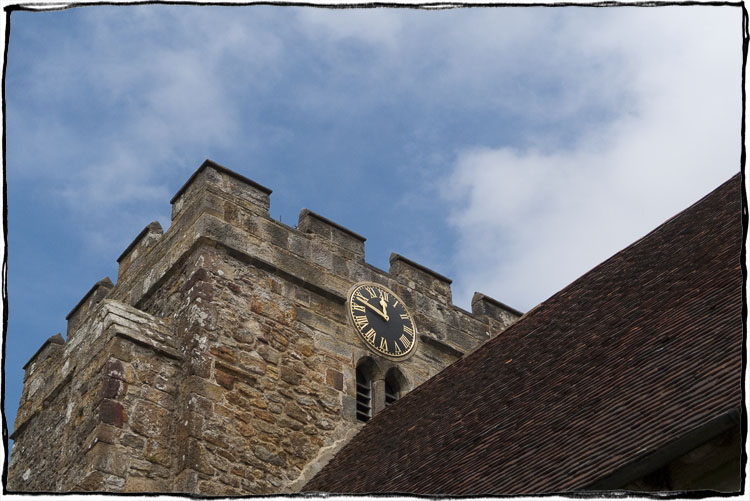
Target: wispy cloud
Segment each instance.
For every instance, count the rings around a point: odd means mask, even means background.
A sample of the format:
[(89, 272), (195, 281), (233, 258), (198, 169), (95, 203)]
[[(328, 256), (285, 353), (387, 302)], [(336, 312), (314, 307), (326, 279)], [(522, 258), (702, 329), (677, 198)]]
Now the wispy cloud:
[[(253, 31), (244, 20), (213, 9), (198, 17), (193, 9), (155, 8), (92, 8), (83, 11), (77, 26), (59, 47), (42, 51), (20, 63), (31, 67), (18, 73), (25, 85), (12, 87), (9, 99), (10, 146), (20, 176), (35, 181), (53, 197), (58, 198), (81, 223), (77, 227), (95, 250), (110, 252), (122, 246), (122, 240), (129, 238), (123, 226), (134, 232), (156, 213), (165, 213), (164, 201), (170, 199), (166, 181), (176, 172), (189, 172), (208, 152), (242, 142), (240, 111), (234, 101), (242, 93), (267, 85), (259, 76), (280, 57), (281, 47), (271, 29)], [(116, 212), (120, 225), (106, 225)]]
[[(607, 88), (599, 95), (629, 95), (628, 105), (619, 109), (615, 101), (611, 107), (616, 113), (576, 139), (574, 148), (516, 147), (487, 148), (480, 145), (459, 152), (449, 180), (456, 189), (444, 193), (452, 206), (451, 221), (460, 236), (457, 301), (467, 302), (473, 290), (480, 290), (527, 310), (693, 202), (739, 170), (741, 100), (741, 16), (739, 10), (673, 8), (659, 11), (629, 10), (617, 16), (603, 16), (595, 26), (582, 26), (580, 17), (558, 27), (564, 37), (574, 41), (569, 59), (583, 53), (598, 65), (595, 77), (619, 74), (623, 79), (606, 82)], [(543, 143), (544, 134), (539, 134), (536, 141)]]
[[(114, 253), (154, 215), (168, 213), (163, 201), (203, 157), (230, 151), (251, 156), (270, 147), (317, 151), (341, 149), (341, 140), (325, 134), (351, 133), (350, 141), (373, 143), (392, 131), (404, 131), (384, 153), (399, 152), (383, 158), (419, 191), (408, 196), (398, 210), (421, 204), (423, 214), (445, 215), (446, 208), (435, 209), (429, 180), (438, 178), (433, 187), (451, 183), (462, 192), (449, 206), (463, 249), (454, 275), (458, 297), (468, 297), (474, 287), (490, 293), (499, 286), (478, 277), (491, 275), (504, 284), (528, 282), (525, 265), (513, 265), (518, 275), (509, 276), (498, 255), (531, 261), (533, 246), (564, 245), (564, 227), (585, 236), (596, 203), (647, 216), (631, 231), (631, 222), (605, 220), (599, 234), (614, 232), (616, 242), (573, 253), (584, 263), (604, 258), (704, 192), (696, 188), (658, 213), (666, 180), (688, 177), (698, 187), (709, 178), (705, 165), (736, 165), (739, 113), (739, 15), (736, 9), (673, 8), (655, 9), (461, 9), (428, 13), (397, 9), (339, 10), (256, 7), (238, 8), (145, 6), (92, 8), (46, 16), (67, 16), (72, 25), (51, 23), (56, 44), (25, 58), (12, 47), (36, 47), (33, 33), (21, 40), (17, 23), (11, 43), (8, 104), (9, 146), (15, 176), (33, 181), (66, 206), (93, 243), (106, 242)], [(319, 152), (332, 179), (363, 182), (338, 156)], [(582, 270), (548, 273), (543, 285), (549, 293)], [(473, 275), (473, 259), (480, 257), (495, 265), (494, 273)], [(441, 236), (422, 254), (432, 260), (446, 240)], [(725, 91), (726, 67), (735, 68), (736, 86)], [(511, 302), (516, 290), (495, 294)], [(324, 137), (323, 146), (303, 142)], [(116, 213), (120, 226), (106, 225)], [(531, 291), (521, 301), (533, 302)], [(451, 178), (439, 175), (450, 167)]]

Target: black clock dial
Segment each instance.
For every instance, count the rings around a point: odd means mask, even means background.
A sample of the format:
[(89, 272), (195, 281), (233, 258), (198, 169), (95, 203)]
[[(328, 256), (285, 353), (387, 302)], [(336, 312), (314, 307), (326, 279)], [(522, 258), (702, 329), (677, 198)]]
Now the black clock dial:
[(369, 348), (379, 354), (392, 359), (404, 359), (414, 353), (417, 339), (417, 334), (413, 319), (400, 298), (386, 287), (374, 283), (364, 282), (354, 286), (350, 292), (348, 300), (348, 308), (350, 317), (361, 338)]

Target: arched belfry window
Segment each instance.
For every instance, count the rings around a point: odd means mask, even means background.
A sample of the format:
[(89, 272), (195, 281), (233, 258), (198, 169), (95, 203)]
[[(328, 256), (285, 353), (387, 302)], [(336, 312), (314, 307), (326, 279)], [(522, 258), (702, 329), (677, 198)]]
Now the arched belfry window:
[(387, 373), (385, 379), (385, 405), (387, 406), (396, 401), (401, 396), (404, 389), (404, 377), (397, 368), (391, 368)]
[(366, 422), (372, 417), (372, 376), (369, 364), (367, 362), (358, 364), (356, 371), (356, 420)]

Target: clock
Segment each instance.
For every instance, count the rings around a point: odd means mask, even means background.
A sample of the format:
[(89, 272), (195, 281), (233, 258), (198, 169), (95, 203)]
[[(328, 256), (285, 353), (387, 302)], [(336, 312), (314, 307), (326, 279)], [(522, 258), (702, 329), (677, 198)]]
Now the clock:
[(417, 341), (417, 330), (411, 315), (402, 300), (393, 292), (382, 285), (370, 282), (360, 282), (353, 286), (348, 295), (347, 307), (350, 319), (359, 336), (369, 349), (380, 355), (393, 360), (403, 360), (414, 354)]

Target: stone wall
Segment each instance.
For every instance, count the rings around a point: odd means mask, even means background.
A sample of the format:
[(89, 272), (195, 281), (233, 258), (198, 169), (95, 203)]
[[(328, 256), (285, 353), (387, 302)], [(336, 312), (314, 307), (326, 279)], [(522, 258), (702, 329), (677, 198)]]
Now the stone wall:
[[(9, 476), (10, 490), (99, 490), (233, 494), (290, 492), (297, 490), (363, 425), (355, 419), (355, 366), (362, 360), (371, 357), (377, 391), (388, 368), (398, 366), (408, 391), (511, 324), (521, 314), (486, 296), (475, 295), (472, 314), (451, 304), (450, 280), (402, 256), (392, 255), (389, 273), (364, 262), (364, 238), (311, 211), (303, 210), (296, 229), (268, 217), (270, 190), (207, 160), (173, 198), (172, 225), (165, 234), (152, 223), (121, 256), (117, 286), (100, 282), (72, 312), (67, 344), (50, 340), (30, 362), (14, 433), (15, 444)], [(403, 362), (391, 362), (368, 351), (347, 319), (344, 299), (351, 285), (364, 280), (382, 283), (397, 293), (413, 313), (421, 337), (416, 354)], [(51, 473), (46, 461), (59, 455), (61, 446), (69, 458)], [(57, 441), (37, 444), (40, 431), (50, 429), (61, 435)], [(78, 469), (78, 481), (64, 472)]]
[(171, 447), (163, 440), (168, 437), (170, 397), (175, 391), (177, 367), (181, 357), (171, 343), (172, 330), (168, 323), (114, 300), (102, 300), (91, 312), (87, 320), (64, 345), (50, 343), (27, 364), (24, 391), (12, 437), (15, 441), (8, 479), (9, 490), (37, 491), (142, 490), (133, 484), (143, 471), (169, 479), (166, 471), (151, 472), (167, 455)]

